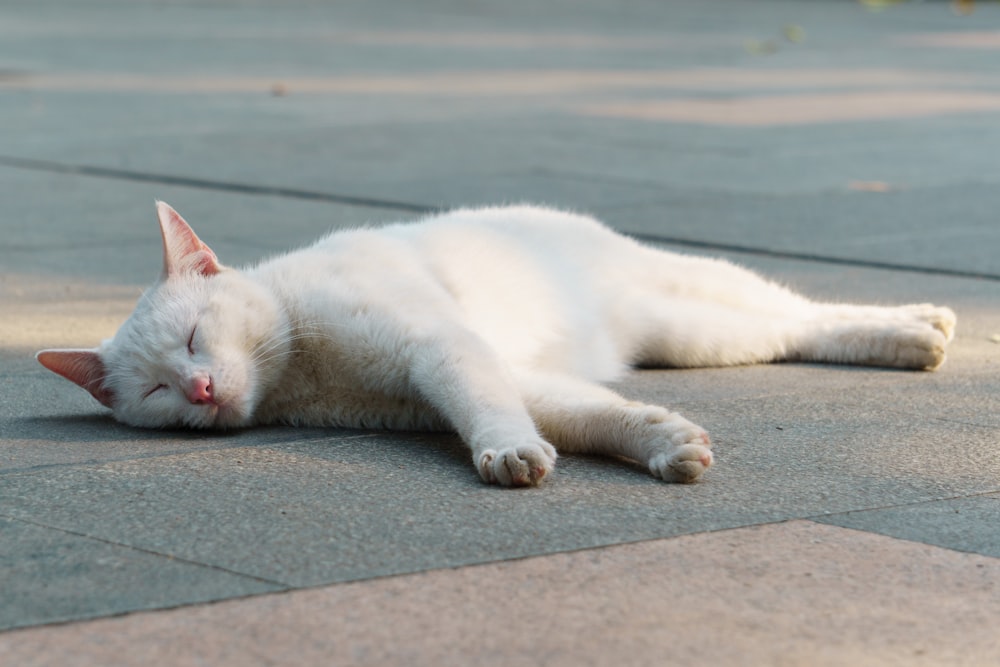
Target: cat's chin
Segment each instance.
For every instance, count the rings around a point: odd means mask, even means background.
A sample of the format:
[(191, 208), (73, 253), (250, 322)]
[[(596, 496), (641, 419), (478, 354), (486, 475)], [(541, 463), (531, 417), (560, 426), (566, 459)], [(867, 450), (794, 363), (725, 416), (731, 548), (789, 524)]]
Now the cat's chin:
[(143, 418), (136, 418), (130, 415), (115, 414), (116, 418), (124, 423), (141, 428), (152, 428), (210, 430), (224, 431), (248, 427), (253, 424), (252, 412), (248, 407), (233, 403), (224, 403), (219, 405), (202, 406), (168, 420), (162, 420)]
[(207, 422), (201, 428), (224, 430), (240, 428), (250, 426), (252, 421), (250, 417), (250, 412), (238, 404), (230, 403), (224, 403), (220, 405), (212, 406), (207, 414)]

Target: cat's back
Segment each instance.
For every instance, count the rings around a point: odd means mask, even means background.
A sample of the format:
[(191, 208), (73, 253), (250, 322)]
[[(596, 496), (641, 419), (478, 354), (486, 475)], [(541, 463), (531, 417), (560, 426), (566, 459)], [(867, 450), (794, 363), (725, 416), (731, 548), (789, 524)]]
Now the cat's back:
[(335, 231), (308, 247), (269, 262), (268, 270), (288, 282), (304, 284), (336, 277), (349, 281), (364, 281), (374, 276), (379, 281), (408, 283), (429, 272), (438, 278), (466, 283), (498, 280), (509, 283), (513, 276), (520, 274), (523, 280), (549, 282), (588, 267), (591, 272), (602, 264), (620, 261), (620, 253), (635, 245), (632, 241), (616, 234), (592, 218), (568, 212), (533, 206), (507, 206), (454, 210), (410, 222)]
[(411, 222), (335, 231), (309, 246), (275, 257), (249, 272), (267, 283), (285, 304), (309, 308), (313, 300), (367, 300), (371, 306), (382, 302), (394, 309), (407, 308), (407, 303), (428, 305), (428, 299), (477, 295), (477, 298), (528, 299), (528, 294), (543, 300), (560, 283), (579, 282), (579, 267), (591, 266), (607, 255), (609, 244), (626, 241), (592, 219), (570, 213), (529, 206), (459, 209)]
[(566, 211), (529, 205), (474, 208), (459, 208), (412, 221), (394, 223), (383, 226), (369, 226), (333, 231), (305, 249), (323, 252), (339, 252), (343, 249), (359, 250), (380, 248), (385, 250), (391, 242), (418, 243), (423, 250), (429, 244), (457, 239), (467, 242), (480, 238), (484, 241), (496, 241), (501, 239), (531, 247), (572, 244), (577, 248), (588, 243), (596, 244), (622, 238), (591, 217)]
[(569, 212), (534, 206), (505, 206), (456, 210), (427, 218), (416, 223), (393, 225), (382, 230), (385, 235), (408, 244), (430, 264), (448, 271), (449, 267), (471, 277), (495, 269), (508, 276), (518, 270), (530, 273), (541, 272), (547, 274), (573, 272), (574, 267), (596, 269), (599, 264), (616, 261), (616, 251), (633, 244), (630, 240), (618, 235), (592, 218)]
[(446, 243), (450, 241), (473, 242), (478, 238), (485, 242), (504, 242), (514, 245), (521, 245), (528, 249), (545, 249), (552, 253), (561, 247), (570, 252), (578, 252), (589, 246), (596, 248), (602, 243), (621, 238), (591, 217), (566, 211), (527, 205), (477, 208), (461, 208), (429, 217), (415, 223), (404, 223), (385, 227), (385, 233), (395, 237), (419, 241), (424, 248), (435, 243)]

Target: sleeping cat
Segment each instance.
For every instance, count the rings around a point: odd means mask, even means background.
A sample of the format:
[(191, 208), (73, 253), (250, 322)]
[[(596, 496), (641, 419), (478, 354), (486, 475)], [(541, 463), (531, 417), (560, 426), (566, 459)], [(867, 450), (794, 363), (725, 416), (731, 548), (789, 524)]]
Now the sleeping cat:
[(620, 455), (645, 464), (656, 478), (677, 482), (696, 481), (713, 462), (709, 437), (702, 428), (661, 407), (631, 402), (598, 384), (618, 378), (629, 366), (706, 367), (789, 360), (860, 364), (931, 370), (941, 366), (956, 323), (953, 311), (925, 304), (890, 308), (816, 303), (723, 260), (680, 255), (646, 247), (580, 215), (534, 207), (457, 210), (414, 223), (332, 233), (314, 245), (242, 270), (227, 268), (170, 206), (156, 203), (164, 249), (162, 274), (114, 336), (93, 350), (44, 350), (37, 359), (46, 367), (84, 387), (122, 422), (141, 427), (231, 428), (273, 423), (371, 428), (455, 430), (471, 450), (474, 463), (484, 481), (509, 486), (537, 484), (552, 471), (557, 451)]

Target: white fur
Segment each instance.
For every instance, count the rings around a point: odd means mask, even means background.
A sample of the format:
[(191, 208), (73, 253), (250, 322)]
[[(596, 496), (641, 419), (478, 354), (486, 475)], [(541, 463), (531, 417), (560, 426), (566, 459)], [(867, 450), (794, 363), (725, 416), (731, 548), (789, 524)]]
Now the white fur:
[[(712, 462), (709, 439), (702, 429), (660, 407), (632, 403), (596, 383), (614, 380), (632, 365), (695, 367), (801, 360), (933, 369), (941, 364), (956, 321), (951, 310), (924, 305), (889, 308), (816, 304), (729, 262), (658, 251), (621, 236), (587, 217), (542, 208), (518, 207), (459, 210), (409, 224), (334, 233), (311, 246), (241, 271), (224, 268), (169, 207), (160, 205), (166, 250), (164, 278), (144, 295), (132, 317), (96, 352), (109, 402), (118, 420), (141, 426), (235, 427), (266, 423), (405, 429), (455, 429), (469, 446), (482, 479), (506, 485), (536, 484), (553, 469), (556, 450), (619, 454), (645, 463), (656, 477), (681, 482), (696, 480)], [(200, 379), (211, 382), (213, 404), (192, 403)], [(85, 384), (57, 363), (51, 350), (38, 356), (48, 367)]]

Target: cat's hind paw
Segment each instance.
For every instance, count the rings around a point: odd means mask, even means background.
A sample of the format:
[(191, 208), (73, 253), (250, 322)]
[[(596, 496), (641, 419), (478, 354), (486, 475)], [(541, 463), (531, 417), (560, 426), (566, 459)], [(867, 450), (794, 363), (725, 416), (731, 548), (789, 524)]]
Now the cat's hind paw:
[(688, 443), (667, 451), (657, 453), (652, 456), (649, 462), (649, 469), (654, 476), (668, 482), (683, 483), (690, 483), (698, 480), (701, 476), (714, 462), (712, 452), (707, 446), (700, 444)]
[(917, 304), (902, 307), (907, 311), (913, 315), (919, 320), (928, 323), (944, 335), (946, 342), (950, 342), (954, 337), (957, 320), (956, 314), (950, 308), (944, 307), (939, 307), (929, 303)]
[(923, 324), (922, 328), (904, 330), (898, 333), (888, 341), (888, 349), (886, 358), (890, 365), (903, 368), (932, 371), (940, 367), (945, 362), (947, 340), (946, 335), (940, 329), (927, 327)]
[(539, 484), (553, 470), (557, 456), (555, 448), (543, 440), (497, 449), (487, 449), (478, 456), (477, 467), (483, 481), (504, 486), (531, 486)]

